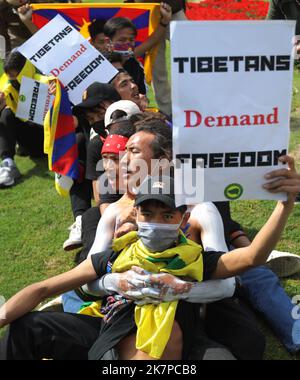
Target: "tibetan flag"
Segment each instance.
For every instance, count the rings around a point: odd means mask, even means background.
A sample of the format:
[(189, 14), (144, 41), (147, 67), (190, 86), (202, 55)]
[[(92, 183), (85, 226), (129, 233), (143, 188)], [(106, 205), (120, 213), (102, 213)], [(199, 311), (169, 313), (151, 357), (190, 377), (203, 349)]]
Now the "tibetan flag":
[[(145, 3), (136, 3), (128, 4), (117, 3), (113, 4), (109, 3), (87, 4), (78, 3), (62, 4), (54, 3), (56, 4), (31, 4), (33, 11), (32, 19), (34, 23), (38, 28), (42, 27), (59, 13), (69, 23), (81, 33), (85, 38), (89, 38), (88, 26), (96, 19), (107, 20), (114, 17), (127, 17), (134, 23), (137, 29), (136, 46), (140, 45), (147, 37), (153, 33), (159, 22), (160, 17), (159, 4)], [(157, 48), (152, 48), (147, 54), (144, 61), (144, 65), (145, 75), (147, 83), (151, 83), (152, 79), (152, 70), (156, 55)]]
[[(58, 79), (54, 79), (56, 82), (56, 95), (52, 106), (46, 116), (44, 124), (44, 151), (48, 156), (48, 161), (49, 169), (59, 175), (59, 178), (67, 177), (70, 183), (74, 180), (78, 179), (80, 175), (80, 171), (78, 157), (78, 150), (76, 140), (74, 119), (73, 118), (71, 110), (71, 106), (67, 92)], [(69, 189), (61, 190), (58, 185), (60, 183), (56, 181), (56, 188), (61, 195), (66, 195)]]

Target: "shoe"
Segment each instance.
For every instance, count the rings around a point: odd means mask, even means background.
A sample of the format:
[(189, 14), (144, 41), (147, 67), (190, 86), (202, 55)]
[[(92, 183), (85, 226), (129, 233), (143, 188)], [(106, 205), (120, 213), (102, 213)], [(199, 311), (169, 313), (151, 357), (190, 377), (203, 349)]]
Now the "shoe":
[(296, 204), (300, 204), (300, 194), (299, 192), (296, 198), (294, 203)]
[(9, 187), (14, 185), (17, 179), (21, 178), (21, 174), (15, 164), (12, 165), (8, 163), (8, 162), (4, 160), (0, 165), (0, 187)]
[(267, 266), (279, 277), (288, 277), (300, 272), (300, 256), (286, 252), (284, 252), (273, 250), (268, 259), (267, 260)]
[(63, 245), (63, 249), (66, 251), (70, 251), (78, 248), (82, 246), (82, 233), (81, 220), (81, 216), (78, 216), (75, 221), (69, 228), (70, 231), (69, 238), (65, 241)]

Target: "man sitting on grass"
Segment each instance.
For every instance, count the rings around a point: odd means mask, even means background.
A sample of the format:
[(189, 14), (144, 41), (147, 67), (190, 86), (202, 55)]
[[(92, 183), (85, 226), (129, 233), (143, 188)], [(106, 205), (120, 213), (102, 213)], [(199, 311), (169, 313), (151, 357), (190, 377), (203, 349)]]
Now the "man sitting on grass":
[[(80, 357), (85, 350), (90, 352), (89, 357), (93, 359), (101, 357), (97, 340), (101, 325), (95, 317), (71, 315), (67, 313), (62, 313), (61, 322), (64, 333), (68, 335), (70, 344), (61, 344), (63, 337), (59, 337), (58, 341), (52, 339), (51, 326), (51, 318), (45, 312), (45, 317), (40, 312), (25, 314), (33, 309), (43, 300), (54, 295), (73, 289), (85, 283), (92, 281), (106, 273), (120, 252), (110, 250), (94, 255), (72, 270), (65, 273), (27, 287), (10, 299), (0, 310), (0, 328), (11, 323), (10, 329), (5, 339), (0, 343), (0, 358), (19, 359), (63, 358), (64, 354), (68, 353), (69, 358)], [(265, 177), (271, 181), (263, 187), (272, 192), (286, 192), (288, 196), (287, 201), (279, 201), (271, 216), (252, 242), (250, 246), (234, 250), (225, 254), (218, 252), (202, 253), (203, 267), (203, 279), (218, 279), (234, 276), (252, 267), (263, 264), (266, 260), (278, 241), (294, 205), (294, 199), (300, 188), (300, 177), (295, 168), (293, 159), (288, 156), (284, 156), (279, 159), (288, 164), (289, 168), (276, 170)], [(165, 251), (181, 243), (179, 228), (184, 219), (181, 211), (168, 204), (167, 212), (164, 205), (155, 203), (146, 209), (137, 203), (138, 234), (141, 240), (140, 244), (150, 251)], [(146, 352), (135, 348), (128, 349), (132, 340), (136, 339), (133, 328), (128, 328), (125, 338), (122, 330), (112, 331), (105, 336), (109, 339), (101, 339), (101, 347), (116, 346), (119, 350), (119, 357), (125, 359), (151, 358)], [(181, 320), (177, 314), (182, 325), (175, 323), (163, 354), (164, 359), (172, 359), (185, 357), (188, 353), (188, 348), (185, 343), (190, 334), (186, 331), (194, 332), (190, 325), (188, 330), (183, 324), (188, 320), (183, 316)], [(123, 308), (115, 314), (110, 322), (110, 326), (114, 326), (113, 321), (118, 321), (120, 327), (128, 326), (128, 320), (124, 314), (127, 308)], [(88, 333), (84, 330), (74, 330), (72, 320), (80, 320), (83, 326), (88, 325), (92, 326)], [(47, 319), (46, 330), (42, 334), (37, 324), (43, 318)], [(169, 225), (170, 229), (157, 227), (163, 220)], [(171, 192), (162, 198), (170, 200), (175, 197)], [(156, 231), (160, 231), (160, 238), (158, 243)], [(140, 193), (137, 199), (142, 200), (144, 195)], [(198, 270), (201, 276), (201, 264)]]

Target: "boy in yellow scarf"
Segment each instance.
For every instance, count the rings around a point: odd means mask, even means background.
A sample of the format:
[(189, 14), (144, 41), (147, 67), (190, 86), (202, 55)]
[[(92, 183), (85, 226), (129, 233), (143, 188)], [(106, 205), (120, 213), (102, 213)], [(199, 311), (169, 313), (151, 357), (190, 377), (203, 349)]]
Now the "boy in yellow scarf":
[[(180, 225), (187, 223), (186, 206), (176, 208), (173, 179), (167, 177), (151, 178), (142, 185), (136, 198), (138, 232), (133, 231), (113, 241), (112, 250), (118, 255), (112, 265), (112, 272), (125, 272), (134, 266), (138, 266), (152, 273), (157, 273), (161, 272), (168, 273), (191, 280), (202, 281), (203, 271), (202, 248), (197, 244), (188, 240), (180, 230)], [(105, 340), (108, 331), (112, 338), (121, 331), (120, 322), (127, 320), (127, 328), (133, 329), (137, 328), (136, 340), (137, 356), (146, 359), (153, 358), (158, 359), (162, 358), (171, 336), (175, 321), (178, 301), (160, 303), (156, 304), (138, 305), (133, 309), (133, 305), (121, 296), (115, 295), (106, 299), (100, 310), (106, 324), (102, 329), (103, 337), (99, 341)], [(89, 305), (80, 311), (81, 314), (100, 316), (98, 310), (101, 305)], [(180, 359), (182, 355), (182, 344), (177, 344), (176, 351), (175, 359)], [(192, 321), (194, 314), (188, 305), (185, 310), (190, 312), (186, 319)], [(96, 306), (96, 314), (92, 309)]]
[(47, 77), (38, 74), (34, 66), (23, 56), (15, 49), (7, 58), (4, 65), (4, 69), (5, 73), (0, 78), (0, 106), (0, 157), (2, 161), (0, 164), (0, 187), (6, 187), (13, 186), (21, 175), (14, 161), (16, 143), (23, 148), (23, 152), (34, 157), (43, 157), (43, 129), (37, 125), (20, 119), (15, 116), (19, 100), (19, 92), (22, 79), (25, 76), (47, 84)]
[[(179, 301), (176, 309), (174, 322), (169, 339), (163, 337), (160, 343), (159, 338), (164, 332), (163, 322), (167, 328), (173, 320), (173, 309), (171, 304), (170, 311), (172, 319), (166, 318), (170, 310), (162, 310), (162, 314), (158, 316), (158, 323), (147, 327), (140, 334), (136, 332), (136, 327), (146, 326), (149, 320), (147, 314), (140, 310), (136, 315), (134, 321), (135, 304), (128, 299), (133, 296), (134, 289), (138, 288), (138, 281), (147, 281), (144, 276), (130, 283), (124, 272), (118, 275), (119, 281), (124, 283), (120, 288), (118, 296), (127, 295), (127, 302), (109, 301), (101, 309), (106, 312), (105, 307), (109, 308), (110, 317), (107, 323), (98, 323), (98, 319), (90, 316), (65, 313), (59, 316), (59, 335), (55, 335), (54, 330), (47, 322), (43, 328), (42, 321), (55, 318), (54, 314), (30, 313), (43, 299), (68, 291), (98, 278), (105, 284), (105, 274), (114, 271), (123, 270), (127, 260), (131, 261), (130, 265), (137, 260), (140, 266), (157, 264), (156, 270), (164, 271), (167, 278), (172, 277), (171, 272), (181, 276), (206, 280), (228, 278), (239, 274), (253, 267), (264, 264), (269, 255), (278, 242), (294, 206), (294, 200), (300, 188), (300, 177), (295, 168), (294, 160), (288, 156), (283, 156), (278, 159), (289, 167), (270, 172), (264, 177), (268, 182), (262, 186), (272, 193), (287, 192), (287, 200), (278, 202), (272, 214), (249, 246), (228, 252), (202, 252), (198, 245), (191, 245), (179, 236), (179, 225), (183, 226), (188, 216), (184, 214), (184, 209), (174, 209), (174, 193), (165, 187), (163, 180), (149, 179), (147, 183), (152, 183), (148, 194), (139, 193), (136, 198), (138, 233), (139, 240), (132, 243), (133, 249), (128, 244), (136, 238), (130, 235), (114, 242), (114, 248), (94, 255), (72, 270), (26, 287), (0, 307), (0, 328), (10, 324), (9, 332), (5, 340), (0, 342), (0, 360), (2, 351), (7, 359), (75, 358), (86, 357), (99, 360), (112, 348), (117, 348), (121, 359), (150, 359), (153, 347), (159, 357), (161, 342), (164, 347), (161, 359), (186, 359), (197, 342), (194, 335), (199, 322), (199, 307), (195, 304)], [(84, 332), (75, 321), (84, 321), (86, 328)], [(186, 291), (180, 285), (183, 281), (176, 278), (180, 292)], [(191, 257), (187, 258), (185, 247), (191, 250)], [(57, 342), (64, 342), (57, 354)], [(148, 331), (148, 327), (154, 334), (155, 343)], [(155, 257), (154, 252), (166, 252)], [(195, 282), (189, 281), (188, 286), (193, 287)], [(164, 254), (173, 251), (177, 256)], [(124, 246), (125, 239), (126, 243), (121, 253), (117, 251)], [(163, 326), (161, 334), (155, 334)], [(198, 262), (198, 269), (193, 265)], [(101, 329), (99, 337), (97, 328)], [(140, 349), (136, 350), (136, 342)], [(129, 296), (128, 288), (132, 290)]]

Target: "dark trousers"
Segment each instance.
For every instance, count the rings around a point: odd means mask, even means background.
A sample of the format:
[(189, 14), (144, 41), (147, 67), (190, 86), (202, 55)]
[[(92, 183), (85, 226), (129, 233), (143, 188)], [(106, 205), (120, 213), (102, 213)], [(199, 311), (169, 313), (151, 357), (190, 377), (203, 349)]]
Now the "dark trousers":
[[(70, 190), (70, 194), (71, 206), (74, 217), (74, 219), (78, 216), (82, 215), (86, 211), (91, 207), (92, 189), (92, 182), (89, 180), (84, 178), (81, 181), (75, 182)], [(80, 163), (82, 167), (86, 168), (87, 152), (87, 148), (89, 141), (89, 130), (85, 124), (76, 129), (76, 139), (78, 150), (78, 158)]]
[[(84, 360), (88, 359), (88, 352), (98, 337), (100, 331), (102, 319), (77, 314), (50, 312), (32, 312), (12, 323), (6, 335), (0, 343), (0, 360), (18, 359), (39, 360), (43, 358)], [(209, 305), (204, 324), (200, 323), (195, 332), (192, 346), (190, 359), (197, 360), (227, 359), (258, 360), (262, 359), (265, 346), (265, 340), (256, 325), (255, 321), (243, 306), (231, 299)]]
[(221, 344), (229, 348), (235, 357), (242, 360), (262, 360), (265, 349), (265, 338), (258, 326), (255, 316), (245, 303), (236, 298), (231, 298), (216, 302), (207, 305), (205, 323), (205, 329), (209, 338), (217, 341)]
[[(0, 342), (0, 360), (39, 360), (43, 359), (68, 360), (87, 360), (89, 351), (98, 337), (101, 326), (102, 320), (98, 318), (83, 315), (67, 313), (49, 312), (32, 312), (12, 323), (5, 337)], [(195, 360), (210, 359), (220, 359), (235, 360), (229, 351), (225, 348), (206, 337), (202, 329), (197, 332), (197, 349), (193, 350), (193, 354), (192, 358)]]
[(10, 158), (14, 159), (16, 144), (17, 143), (27, 150), (32, 157), (41, 157), (45, 154), (43, 152), (44, 136), (44, 132), (42, 127), (25, 122), (17, 118), (14, 114), (10, 109), (6, 108), (1, 112), (0, 121), (0, 155), (1, 159)]
[(75, 219), (77, 216), (82, 215), (91, 207), (92, 189), (92, 184), (90, 180), (85, 179), (81, 182), (75, 182), (70, 190), (70, 194), (71, 206), (73, 214)]
[(10, 325), (9, 329), (4, 338), (0, 343), (0, 360), (40, 360), (46, 358), (60, 360), (87, 360), (88, 356), (88, 351), (98, 337), (102, 322), (101, 319), (83, 315), (54, 312), (32, 312), (19, 319)]

